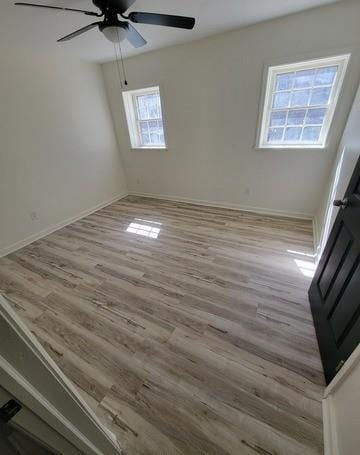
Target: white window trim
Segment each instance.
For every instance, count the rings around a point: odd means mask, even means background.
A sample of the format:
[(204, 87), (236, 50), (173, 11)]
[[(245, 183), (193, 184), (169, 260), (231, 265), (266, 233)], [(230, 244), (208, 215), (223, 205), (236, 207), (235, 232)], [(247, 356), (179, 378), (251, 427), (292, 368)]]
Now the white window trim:
[[(257, 144), (257, 148), (262, 149), (326, 149), (328, 136), (331, 125), (342, 88), (347, 68), (351, 54), (343, 55), (305, 61), (290, 64), (275, 66), (269, 66), (267, 72), (266, 85), (263, 97), (262, 108), (260, 119), (259, 130)], [(267, 134), (271, 112), (272, 98), (277, 75), (283, 73), (322, 67), (330, 66), (333, 65), (338, 65), (339, 69), (337, 73), (332, 92), (320, 139), (318, 143), (309, 143), (281, 144), (277, 143), (271, 144), (267, 143)]]
[[(166, 131), (164, 119), (164, 111), (163, 102), (159, 85), (135, 90), (124, 91), (122, 94), (123, 98), (125, 111), (131, 147), (134, 150), (167, 150), (167, 145)], [(138, 117), (136, 111), (137, 102), (136, 101), (136, 97), (140, 95), (150, 94), (157, 93), (160, 95), (160, 100), (161, 106), (165, 145), (142, 145), (140, 141), (140, 135)]]

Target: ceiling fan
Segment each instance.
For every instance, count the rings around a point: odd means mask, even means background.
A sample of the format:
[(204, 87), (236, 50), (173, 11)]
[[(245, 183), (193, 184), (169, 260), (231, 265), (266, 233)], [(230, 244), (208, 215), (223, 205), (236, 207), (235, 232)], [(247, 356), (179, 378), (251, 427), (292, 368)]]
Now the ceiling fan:
[[(126, 38), (136, 49), (147, 44), (146, 40), (142, 36), (130, 23), (148, 24), (180, 28), (185, 29), (193, 29), (195, 23), (195, 19), (190, 17), (143, 12), (131, 12), (127, 15), (124, 14), (136, 0), (92, 0), (92, 2), (100, 11), (96, 12), (77, 9), (20, 2), (16, 2), (15, 5), (40, 8), (53, 9), (51, 10), (74, 12), (96, 17), (103, 18), (103, 20), (92, 23), (58, 40), (58, 42), (62, 42), (70, 40), (96, 27), (111, 41), (115, 43), (119, 43)], [(120, 20), (119, 16), (124, 20)]]

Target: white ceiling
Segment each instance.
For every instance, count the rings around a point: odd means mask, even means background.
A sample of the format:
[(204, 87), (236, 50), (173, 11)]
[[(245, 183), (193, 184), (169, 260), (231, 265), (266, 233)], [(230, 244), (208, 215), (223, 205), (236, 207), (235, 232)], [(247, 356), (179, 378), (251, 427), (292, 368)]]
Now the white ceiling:
[[(171, 45), (201, 38), (232, 29), (314, 7), (332, 3), (342, 0), (137, 0), (131, 10), (154, 12), (194, 16), (197, 21), (194, 31), (144, 25), (135, 25), (149, 43), (140, 50), (133, 49), (125, 42), (123, 53), (127, 56)], [(69, 42), (58, 44), (57, 39), (75, 30), (92, 22), (94, 18), (75, 13), (57, 12), (19, 7), (15, 7), (12, 0), (0, 0), (0, 45), (14, 46), (54, 52), (92, 61), (101, 62), (114, 59), (114, 48), (97, 29), (91, 31)], [(97, 11), (90, 0), (23, 0), (33, 3), (64, 6)]]

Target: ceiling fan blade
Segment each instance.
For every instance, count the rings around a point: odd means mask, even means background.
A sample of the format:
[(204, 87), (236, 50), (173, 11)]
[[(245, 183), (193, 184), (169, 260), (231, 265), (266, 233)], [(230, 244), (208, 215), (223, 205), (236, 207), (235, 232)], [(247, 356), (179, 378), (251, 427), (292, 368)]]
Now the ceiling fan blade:
[(108, 0), (108, 6), (109, 6), (116, 9), (119, 14), (121, 14), (125, 12), (134, 4), (136, 0)]
[(70, 34), (65, 36), (62, 38), (58, 40), (58, 42), (62, 42), (70, 40), (88, 31), (102, 23), (103, 22), (97, 22), (90, 24)]
[(49, 9), (61, 11), (76, 12), (86, 14), (84, 15), (95, 16), (99, 17), (102, 15), (94, 12), (76, 9), (63, 7), (59, 7), (51, 6), (36, 4), (20, 2), (17, 2), (13, 4), (17, 6), (33, 7)]
[(142, 12), (131, 12), (128, 17), (128, 19), (135, 23), (149, 24), (180, 28), (187, 29), (193, 29), (195, 23), (195, 19), (190, 17), (161, 14)]
[(132, 25), (128, 23), (128, 32), (126, 36), (127, 40), (136, 48), (139, 48), (147, 44), (147, 42), (142, 36)]

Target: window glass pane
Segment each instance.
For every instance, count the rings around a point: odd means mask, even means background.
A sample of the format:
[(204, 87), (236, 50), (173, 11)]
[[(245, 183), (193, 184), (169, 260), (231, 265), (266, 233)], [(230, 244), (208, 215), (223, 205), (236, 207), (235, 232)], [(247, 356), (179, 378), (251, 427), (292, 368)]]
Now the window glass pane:
[(149, 131), (150, 129), (152, 143), (160, 144), (162, 143), (161, 136), (163, 136), (163, 131), (162, 122), (157, 120), (155, 122), (155, 120), (149, 122)]
[(281, 74), (277, 75), (276, 79), (275, 90), (276, 91), (288, 90), (292, 88), (294, 76), (294, 73), (284, 73), (286, 74)]
[(272, 112), (270, 119), (270, 126), (280, 126), (285, 125), (287, 112), (285, 111), (275, 111), (277, 112)]
[(138, 109), (139, 115), (139, 119), (141, 120), (159, 118), (161, 117), (160, 98), (158, 94), (150, 94), (148, 95), (143, 95), (137, 96)]
[(325, 105), (329, 103), (330, 95), (331, 91), (331, 87), (325, 87), (323, 88), (317, 88), (313, 89), (312, 96), (311, 95), (310, 105)]
[(146, 121), (140, 121), (141, 145), (165, 145), (164, 139), (163, 122), (158, 120), (144, 120)]
[(306, 115), (306, 110), (292, 110), (288, 112), (287, 125), (301, 125), (304, 123), (305, 113)]
[(159, 144), (159, 135), (156, 133), (152, 133), (150, 135), (151, 137), (151, 141), (153, 145)]
[(277, 142), (282, 140), (283, 132), (284, 132), (284, 128), (270, 128), (268, 132), (268, 142)]
[(147, 103), (148, 101), (148, 106), (149, 114), (150, 118), (157, 118), (161, 117), (160, 108), (159, 96), (157, 95), (149, 95), (148, 98)]
[(158, 121), (156, 120), (151, 120), (153, 121), (149, 121), (149, 125), (150, 133), (157, 132), (159, 129)]
[(291, 92), (280, 92), (275, 94), (274, 99), (273, 106), (275, 109), (280, 108), (288, 107), (289, 105)]
[(288, 127), (290, 128), (286, 128), (285, 133), (285, 138), (284, 136), (285, 141), (297, 141), (301, 138), (302, 128), (300, 127)]
[(140, 127), (141, 133), (148, 133), (148, 123), (147, 121), (143, 121), (141, 122), (140, 123)]
[(316, 70), (310, 69), (312, 70), (308, 70), (298, 71), (296, 74), (294, 86), (294, 88), (305, 88), (312, 87), (314, 79), (315, 74)]
[(318, 142), (320, 137), (321, 129), (321, 127), (305, 127), (303, 131), (302, 140), (305, 141)]
[(141, 96), (138, 96), (137, 98), (138, 110), (139, 114), (139, 118), (140, 120), (144, 120), (149, 118), (145, 97)]
[(318, 125), (322, 125), (326, 114), (327, 109), (323, 108), (319, 108), (321, 109), (310, 109), (308, 110), (305, 123), (307, 124)]
[(150, 135), (146, 133), (142, 133), (141, 136), (142, 145), (150, 145), (151, 141), (150, 143)]
[(307, 106), (309, 101), (311, 91), (309, 90), (297, 90), (292, 93), (291, 104), (292, 107), (300, 106), (299, 107)]
[(334, 67), (330, 67), (322, 68), (318, 69), (315, 80), (315, 84), (316, 86), (321, 85), (332, 85), (335, 79), (338, 70), (338, 66), (332, 66)]

